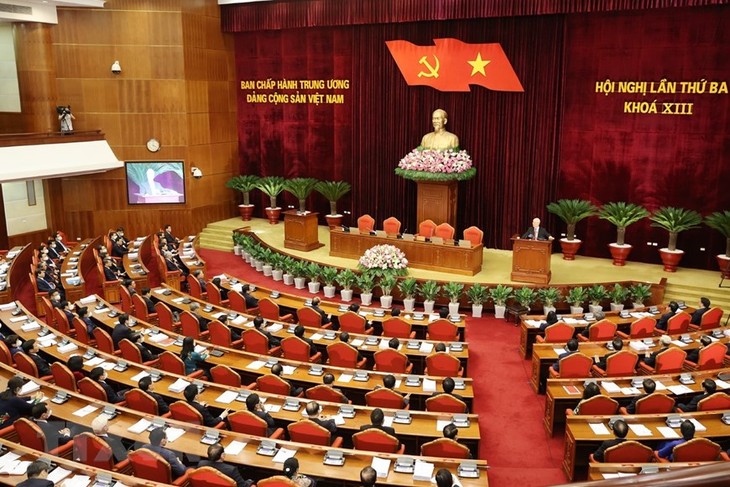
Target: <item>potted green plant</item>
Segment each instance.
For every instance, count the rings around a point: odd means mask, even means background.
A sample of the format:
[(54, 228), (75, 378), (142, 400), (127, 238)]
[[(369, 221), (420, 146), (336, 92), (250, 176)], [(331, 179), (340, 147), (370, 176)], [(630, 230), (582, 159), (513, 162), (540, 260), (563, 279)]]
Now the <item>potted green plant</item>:
[(353, 292), (352, 287), (356, 284), (357, 280), (357, 275), (350, 269), (344, 269), (339, 272), (335, 280), (342, 288), (340, 292), (341, 300), (347, 302), (352, 301)]
[(362, 272), (357, 279), (357, 286), (360, 290), (360, 296), (361, 304), (365, 306), (369, 306), (372, 302), (372, 292), (375, 286), (374, 277), (370, 272)]
[(243, 196), (243, 204), (238, 205), (240, 214), (243, 221), (250, 221), (252, 216), (255, 205), (250, 203), (250, 192), (257, 188), (260, 177), (253, 175), (239, 175), (233, 177), (227, 181), (226, 186), (227, 187), (241, 192)]
[(391, 294), (397, 283), (397, 278), (391, 273), (387, 273), (380, 277), (378, 284), (381, 289), (382, 293), (380, 299), (381, 307), (386, 308), (390, 308), (392, 305), (393, 296)]
[(262, 256), (264, 248), (259, 244), (257, 243), (250, 249), (251, 259), (250, 265), (258, 272), (263, 272), (263, 261)]
[(619, 283), (616, 283), (608, 293), (609, 298), (611, 299), (610, 306), (611, 311), (623, 311), (625, 301), (629, 298), (629, 289), (623, 286)]
[(610, 202), (602, 206), (599, 210), (598, 214), (599, 218), (604, 219), (616, 226), (617, 230), (617, 238), (615, 243), (609, 244), (609, 250), (613, 259), (613, 265), (620, 266), (624, 266), (627, 259), (632, 249), (631, 245), (625, 243), (625, 234), (627, 227), (648, 216), (649, 212), (641, 206), (632, 203), (618, 202)]
[(546, 316), (550, 311), (556, 311), (556, 304), (562, 300), (562, 296), (560, 290), (555, 287), (549, 287), (547, 288), (542, 288), (537, 291), (538, 298), (542, 302), (543, 306), (543, 312)]
[(324, 284), (323, 290), (325, 298), (334, 298), (336, 293), (335, 281), (339, 271), (335, 268), (330, 266), (326, 266), (321, 269), (321, 277)]
[(278, 224), (281, 212), (281, 208), (277, 204), (277, 196), (284, 190), (285, 180), (283, 177), (275, 176), (268, 176), (260, 179), (256, 186), (270, 198), (270, 206), (265, 209), (270, 224)]
[(264, 276), (271, 277), (273, 269), (272, 261), (273, 255), (276, 253), (270, 248), (267, 247), (262, 249), (260, 257), (263, 264), (262, 269)]
[(433, 313), (434, 306), (435, 300), (439, 295), (441, 290), (441, 286), (436, 282), (431, 280), (423, 283), (420, 287), (420, 293), (424, 300), (424, 309), (425, 313)]
[(294, 284), (296, 289), (305, 289), (307, 270), (307, 263), (301, 260), (295, 260), (291, 268), (291, 272), (294, 277)]
[(418, 283), (416, 279), (412, 277), (408, 277), (399, 281), (398, 288), (403, 296), (404, 312), (412, 313), (415, 308), (415, 298), (419, 291)]
[(281, 281), (283, 278), (285, 257), (281, 254), (275, 251), (272, 256), (270, 261), (272, 268), (272, 277), (274, 281)]
[(576, 287), (570, 288), (566, 296), (566, 300), (570, 305), (570, 314), (582, 314), (584, 310), (583, 309), (583, 304), (588, 298), (588, 293), (586, 288), (578, 286)]
[(319, 182), (319, 180), (312, 178), (293, 178), (286, 181), (284, 185), (285, 190), (297, 198), (299, 205), (298, 214), (306, 214), (306, 200), (315, 188)]
[(298, 261), (290, 256), (285, 256), (282, 265), (284, 273), (282, 274), (283, 283), (290, 286), (294, 284), (294, 271)]
[(233, 251), (234, 251), (234, 255), (238, 256), (242, 256), (242, 250), (244, 242), (243, 243), (245, 236), (240, 233), (234, 232), (232, 235), (232, 239), (234, 244)]
[(464, 284), (452, 281), (450, 281), (443, 286), (443, 290), (449, 299), (449, 305), (448, 303), (449, 313), (452, 316), (457, 316), (459, 313), (459, 300), (463, 294)]
[(329, 201), (330, 207), (330, 214), (326, 215), (326, 219), (330, 229), (339, 227), (342, 223), (342, 215), (337, 212), (337, 201), (351, 190), (351, 185), (344, 181), (320, 181), (314, 189), (321, 194)]
[(675, 272), (684, 252), (676, 248), (678, 233), (698, 227), (702, 221), (701, 215), (697, 211), (673, 207), (662, 207), (651, 216), (652, 226), (662, 228), (669, 232), (668, 247), (659, 249), (662, 262), (664, 265), (664, 270), (668, 272)]
[(506, 305), (507, 300), (513, 297), (513, 288), (502, 284), (497, 285), (489, 290), (489, 296), (493, 301), (495, 309), (495, 317), (501, 319), (505, 317)]
[(514, 291), (513, 296), (522, 308), (524, 308), (529, 312), (532, 304), (536, 301), (538, 297), (537, 292), (533, 288), (527, 287), (521, 287)]
[(472, 307), (472, 317), (477, 318), (482, 318), (483, 304), (488, 298), (488, 289), (479, 283), (474, 283), (467, 289), (466, 294), (468, 300)]
[(634, 285), (629, 288), (629, 293), (633, 301), (633, 308), (639, 308), (644, 307), (647, 300), (652, 297), (651, 285), (639, 283)]
[(575, 238), (575, 232), (576, 224), (582, 220), (588, 217), (596, 214), (597, 209), (589, 200), (571, 199), (562, 199), (547, 205), (547, 210), (556, 215), (567, 224), (567, 230), (566, 237), (560, 239), (561, 246), (564, 260), (573, 260), (582, 243), (580, 239)]
[(310, 293), (315, 294), (319, 293), (320, 285), (320, 278), (322, 267), (318, 264), (314, 262), (308, 262), (305, 267), (305, 277), (309, 279), (308, 288)]
[(720, 232), (726, 238), (726, 248), (724, 254), (718, 254), (716, 258), (724, 279), (730, 279), (730, 211), (725, 211), (721, 212), (715, 212), (705, 218), (705, 224), (710, 227)]
[(603, 309), (601, 302), (608, 297), (607, 289), (602, 285), (597, 285), (590, 286), (587, 291), (588, 295), (588, 299), (590, 303), (589, 308), (590, 313), (595, 313)]

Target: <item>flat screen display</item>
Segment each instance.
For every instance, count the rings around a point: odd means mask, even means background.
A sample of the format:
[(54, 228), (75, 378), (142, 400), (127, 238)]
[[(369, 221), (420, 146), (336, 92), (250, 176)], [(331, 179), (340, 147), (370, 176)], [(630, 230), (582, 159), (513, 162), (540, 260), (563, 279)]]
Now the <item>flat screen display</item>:
[(186, 201), (185, 189), (184, 166), (183, 161), (128, 161), (124, 164), (126, 169), (128, 204), (180, 204)]

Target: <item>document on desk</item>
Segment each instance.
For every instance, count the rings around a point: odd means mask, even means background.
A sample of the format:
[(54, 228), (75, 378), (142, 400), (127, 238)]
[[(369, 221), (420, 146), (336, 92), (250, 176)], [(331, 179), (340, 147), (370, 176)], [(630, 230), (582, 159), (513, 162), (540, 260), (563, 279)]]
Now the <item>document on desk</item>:
[(179, 298), (174, 298), (171, 300), (173, 303), (180, 304), (187, 298), (183, 297), (177, 297)]
[(167, 288), (162, 288), (158, 289), (155, 289), (153, 292), (160, 295), (164, 295), (167, 290), (165, 289)]
[(168, 427), (165, 431), (168, 443), (172, 443), (173, 442), (180, 437), (185, 433), (185, 430), (181, 428), (172, 427)]
[(235, 440), (233, 440), (225, 447), (224, 452), (227, 456), (228, 455), (234, 456), (239, 454), (244, 448), (247, 444), (247, 442), (243, 442)]
[(58, 347), (58, 351), (63, 354), (65, 354), (78, 349), (78, 345), (72, 342), (70, 342), (65, 345)]
[(613, 479), (632, 476), (636, 476), (638, 474), (634, 473), (631, 473), (618, 472), (614, 473), (603, 473), (602, 475), (604, 479)]
[(628, 425), (631, 431), (638, 436), (642, 437), (651, 436), (653, 435), (652, 431), (644, 425), (642, 424), (630, 424)]
[(377, 478), (387, 478), (390, 470), (391, 460), (382, 458), (374, 457), (371, 464), (372, 468), (377, 472)]
[(611, 381), (601, 381), (601, 386), (609, 393), (617, 393), (621, 391), (621, 389), (618, 385)]
[(172, 384), (168, 387), (168, 390), (172, 392), (179, 393), (183, 391), (191, 383), (183, 379), (178, 379)]
[(14, 460), (14, 461), (8, 463), (0, 470), (0, 474), (19, 475), (24, 475), (28, 467), (31, 463), (31, 461)]
[(384, 350), (389, 348), (389, 339), (385, 338), (384, 338), (382, 339), (381, 339), (378, 345), (378, 347), (380, 350)]
[(390, 427), (393, 425), (394, 416), (384, 416), (383, 425), (383, 426)]
[(444, 430), (442, 429), (453, 421), (450, 420), (445, 420), (437, 419), (436, 424), (436, 431), (440, 432)]
[(236, 399), (238, 395), (238, 391), (227, 390), (218, 396), (215, 400), (215, 402), (226, 404), (230, 404), (231, 403)]
[(169, 338), (169, 336), (163, 333), (159, 332), (156, 334), (152, 335), (148, 337), (148, 340), (153, 343), (158, 343), (163, 341)]
[(353, 375), (351, 374), (347, 374), (343, 373), (337, 378), (337, 382), (348, 383), (353, 379)]
[(309, 338), (314, 341), (320, 340), (322, 339), (324, 335), (321, 333), (317, 333), (319, 332), (315, 333)]
[(363, 345), (364, 344), (364, 340), (362, 339), (354, 339), (350, 342), (353, 347), (357, 348)]
[(673, 394), (677, 395), (688, 394), (694, 392), (690, 388), (684, 385), (671, 385), (673, 386), (668, 386), (667, 389), (670, 390)]
[(676, 439), (680, 438), (680, 435), (672, 428), (665, 426), (661, 426), (657, 427), (657, 429), (662, 436), (667, 439)]
[(291, 375), (295, 372), (297, 367), (296, 366), (288, 365), (283, 365), (282, 367), (282, 371), (283, 375)]
[(18, 395), (23, 396), (39, 390), (40, 389), (40, 385), (36, 383), (31, 380), (31, 381), (26, 382), (21, 388), (18, 394)]
[(655, 380), (655, 390), (657, 391), (666, 390), (667, 388), (662, 382), (657, 380), (656, 382)]
[(130, 378), (130, 381), (136, 383), (141, 379), (150, 375), (149, 373), (145, 371), (142, 371)]
[(553, 348), (554, 353), (558, 356), (559, 356), (564, 353), (566, 353), (566, 351), (564, 347), (560, 347), (562, 348)]
[(721, 389), (725, 389), (730, 388), (730, 383), (727, 382), (719, 379), (714, 379), (716, 384), (717, 388)]
[(68, 470), (61, 467), (56, 467), (53, 471), (48, 474), (47, 479), (55, 484), (59, 482), (67, 477), (71, 474), (71, 470)]
[(341, 425), (345, 424), (345, 420), (342, 414), (336, 414), (332, 416), (329, 418), (334, 420), (336, 425)]
[(525, 320), (525, 322), (528, 327), (535, 328), (539, 328), (541, 324), (541, 321), (539, 320), (535, 320), (527, 319), (529, 320)]
[(107, 307), (103, 307), (105, 308), (95, 309), (94, 312), (96, 314), (100, 314), (109, 312), (109, 308)]
[(149, 420), (142, 418), (138, 422), (131, 426), (127, 429), (128, 431), (136, 434), (140, 434), (145, 431), (153, 424)]
[(421, 342), (421, 344), (419, 348), (419, 352), (429, 354), (427, 353), (431, 353), (434, 348), (434, 344), (433, 343), (425, 342)]
[(253, 361), (247, 365), (246, 366), (247, 369), (253, 370), (257, 370), (264, 366), (266, 362), (261, 360), (257, 360)]
[(263, 407), (266, 412), (271, 413), (278, 413), (281, 409), (281, 405), (271, 404), (265, 404)]
[(84, 417), (99, 409), (98, 407), (92, 405), (88, 405), (72, 413), (75, 416), (80, 417)]
[(415, 463), (413, 475), (413, 480), (420, 481), (429, 481), (432, 477), (435, 466), (433, 463), (428, 462), (417, 459)]
[(247, 320), (247, 318), (241, 315), (240, 315), (235, 318), (236, 319), (231, 320), (232, 323), (236, 325), (240, 325), (246, 322)]
[(283, 447), (282, 446), (276, 454), (272, 459), (272, 463), (284, 463), (288, 459), (295, 456), (297, 450), (288, 449)]
[(436, 390), (436, 381), (432, 379), (424, 378), (423, 381), (423, 391), (426, 392), (435, 392)]
[(589, 423), (589, 426), (595, 435), (609, 435), (610, 433), (608, 429), (604, 423)]
[(13, 462), (20, 458), (20, 455), (13, 452), (9, 452), (4, 455), (0, 457), (0, 470), (4, 468), (8, 463)]
[(637, 395), (641, 394), (641, 392), (638, 388), (634, 387), (624, 387), (620, 389), (621, 393), (625, 395)]
[(680, 340), (675, 340), (671, 341), (671, 343), (679, 347), (687, 347), (688, 345), (688, 344)]
[(91, 359), (84, 362), (84, 366), (94, 367), (104, 362), (104, 358), (102, 357), (95, 357)]
[(279, 323), (274, 323), (267, 328), (265, 329), (271, 333), (275, 333), (283, 329), (283, 324)]
[(695, 426), (695, 431), (699, 432), (704, 431), (708, 430), (707, 429), (704, 425), (697, 420), (693, 418), (689, 418), (689, 419)]

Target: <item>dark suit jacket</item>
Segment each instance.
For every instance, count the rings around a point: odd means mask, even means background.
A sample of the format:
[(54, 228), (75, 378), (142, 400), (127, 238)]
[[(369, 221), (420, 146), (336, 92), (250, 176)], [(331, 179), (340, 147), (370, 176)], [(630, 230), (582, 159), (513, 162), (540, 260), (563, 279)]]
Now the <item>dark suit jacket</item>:
[(143, 362), (147, 362), (158, 359), (158, 354), (153, 354), (144, 344), (136, 343), (136, 345), (139, 350), (141, 354), (142, 360)]
[(93, 337), (93, 331), (96, 327), (96, 325), (91, 318), (87, 316), (87, 317), (82, 318), (82, 321), (86, 324), (87, 332), (90, 337)]
[(108, 384), (104, 381), (97, 381), (102, 387), (106, 393), (108, 402), (112, 403), (116, 403), (120, 402), (124, 400), (124, 396), (119, 394)]
[(161, 456), (170, 464), (171, 468), (172, 478), (176, 479), (184, 474), (186, 470), (186, 468), (175, 453), (168, 449), (160, 446), (154, 446), (150, 444), (146, 444), (141, 447), (158, 453)]
[(214, 417), (207, 408), (196, 401), (188, 402), (188, 404), (194, 408), (202, 415), (203, 421), (204, 426), (209, 427), (214, 427), (223, 420), (219, 417)]
[(315, 311), (320, 314), (321, 317), (321, 321), (322, 325), (330, 324), (331, 320), (323, 310), (317, 306), (312, 306), (311, 308)]
[[(544, 227), (538, 227), (538, 231), (537, 238), (539, 240), (547, 240), (551, 236)], [(527, 230), (522, 236), (521, 238), (526, 239), (534, 239), (534, 229), (531, 225)]]
[(127, 450), (124, 446), (120, 438), (116, 436), (107, 434), (103, 436), (99, 435), (95, 435), (106, 442), (112, 450), (116, 463), (120, 462), (127, 459)]
[(156, 313), (155, 304), (149, 297), (145, 296), (141, 296), (146, 305), (147, 311), (149, 314)]
[(8, 426), (14, 423), (18, 418), (30, 415), (33, 406), (26, 401), (28, 400), (15, 396), (13, 396), (6, 400), (0, 399), (0, 417), (7, 415), (7, 419), (2, 423), (2, 427)]
[(315, 353), (316, 349), (315, 345), (312, 339), (304, 337), (302, 337), (302, 340), (309, 344), (310, 350), (310, 355)]
[(600, 358), (598, 363), (597, 366), (604, 370), (606, 369), (607, 359), (616, 353), (616, 351), (614, 351)]
[(124, 256), (127, 252), (127, 250), (121, 246), (116, 243), (112, 243), (112, 251), (111, 253), (113, 257), (117, 257), (120, 258)]
[(181, 270), (177, 263), (173, 260), (166, 258), (165, 260), (166, 266), (168, 271), (174, 271)]
[(636, 405), (638, 401), (639, 400), (647, 396), (647, 394), (642, 394), (632, 399), (631, 403), (627, 406), (626, 407), (627, 412), (630, 414), (635, 414), (636, 410)]
[(41, 278), (37, 278), (36, 280), (39, 293), (40, 292), (50, 292), (56, 288), (55, 284), (51, 282), (46, 281), (46, 280)]
[(647, 358), (643, 358), (644, 363), (648, 365), (649, 366), (653, 367), (656, 365), (656, 361), (658, 354), (666, 350), (667, 350), (668, 347), (663, 347), (661, 349), (651, 353), (651, 355)]
[(710, 309), (708, 308), (700, 308), (698, 309), (692, 313), (691, 318), (691, 324), (696, 325), (700, 325), (701, 319), (705, 312), (706, 312)]
[(360, 427), (360, 431), (363, 431), (369, 429), (378, 429), (392, 436), (397, 438), (395, 431), (393, 427), (372, 425), (373, 424), (366, 424), (368, 425), (363, 425)]
[(661, 316), (657, 321), (656, 328), (662, 330), (666, 330), (668, 322), (668, 321), (675, 313), (670, 310), (666, 313)]
[(696, 363), (699, 359), (699, 353), (701, 349), (702, 348), (694, 348), (696, 349), (688, 350), (687, 353), (685, 360), (691, 361)]
[(160, 416), (169, 412), (169, 407), (161, 395), (150, 391), (146, 391), (149, 395), (155, 399), (158, 405), (158, 412)]
[(246, 306), (248, 308), (253, 308), (258, 306), (258, 299), (246, 292), (243, 292), (242, 295), (244, 297)]
[(114, 328), (112, 332), (112, 339), (115, 346), (117, 349), (119, 346), (119, 342), (123, 339), (131, 339), (133, 333), (131, 329), (125, 324), (118, 323)]
[(113, 281), (118, 279), (117, 274), (109, 267), (104, 267), (104, 272), (105, 280), (108, 281)]
[(221, 300), (227, 300), (228, 298), (228, 290), (222, 287), (218, 287), (221, 298)]
[(201, 292), (207, 292), (207, 284), (205, 280), (201, 278), (199, 278), (197, 279), (201, 289)]
[(23, 481), (18, 484), (17, 483), (17, 487), (54, 487), (55, 484), (51, 481), (46, 479), (32, 478)]
[(677, 407), (681, 409), (685, 412), (693, 412), (697, 411), (698, 403), (703, 399), (710, 396), (711, 394), (703, 393), (693, 397), (689, 403), (683, 404), (677, 404)]
[(48, 247), (48, 257), (51, 259), (57, 260), (61, 258), (61, 254), (53, 247)]
[(29, 355), (34, 362), (38, 370), (39, 376), (44, 376), (51, 375), (50, 367), (46, 360), (41, 357), (38, 354), (33, 353), (29, 354)]
[(67, 443), (72, 440), (72, 437), (59, 434), (59, 430), (65, 428), (64, 423), (60, 421), (54, 421), (50, 422), (46, 421), (35, 420), (35, 422), (43, 432), (46, 438), (46, 446), (48, 451), (49, 451)]
[(167, 241), (168, 245), (172, 245), (174, 246), (178, 243), (178, 239), (168, 232), (165, 232), (164, 235), (165, 240)]
[(262, 328), (257, 328), (257, 330), (267, 337), (268, 341), (269, 348), (273, 347), (281, 345), (280, 344), (280, 339)]
[(577, 351), (565, 351), (558, 356), (558, 361), (553, 364), (552, 367), (555, 371), (559, 371), (559, 367), (560, 360), (571, 355), (575, 353), (577, 353)]
[(334, 438), (337, 432), (337, 425), (333, 419), (325, 419), (325, 420), (317, 418), (310, 418), (313, 422), (319, 425), (328, 430), (331, 434), (331, 438)]
[(252, 411), (256, 416), (266, 421), (267, 425), (267, 436), (269, 436), (273, 433), (275, 429), (276, 423), (273, 417), (268, 412), (264, 411)]
[(595, 460), (599, 462), (603, 462), (604, 458), (604, 454), (607, 449), (611, 447), (619, 444), (626, 440), (623, 439), (615, 438), (611, 440), (605, 440), (593, 454)]
[(198, 464), (197, 467), (211, 467), (217, 470), (224, 475), (228, 476), (230, 478), (235, 482), (237, 487), (247, 487), (253, 483), (244, 479), (236, 466), (234, 466), (221, 461), (215, 462), (206, 459), (202, 459)]

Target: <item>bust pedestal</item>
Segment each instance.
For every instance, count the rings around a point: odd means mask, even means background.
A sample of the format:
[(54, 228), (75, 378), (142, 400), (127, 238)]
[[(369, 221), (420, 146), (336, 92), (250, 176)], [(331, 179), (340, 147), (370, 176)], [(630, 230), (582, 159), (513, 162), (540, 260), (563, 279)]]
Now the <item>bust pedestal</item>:
[(452, 227), (457, 228), (456, 222), (457, 218), (458, 181), (430, 182), (432, 181), (417, 181), (417, 225), (427, 219), (431, 220), (437, 225), (441, 223), (449, 223)]

